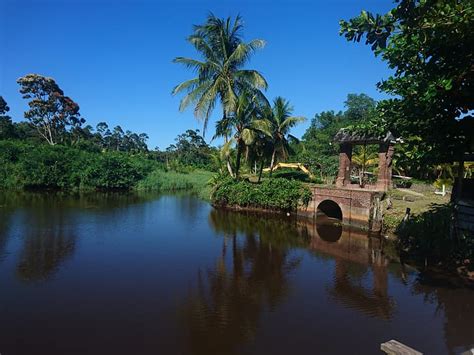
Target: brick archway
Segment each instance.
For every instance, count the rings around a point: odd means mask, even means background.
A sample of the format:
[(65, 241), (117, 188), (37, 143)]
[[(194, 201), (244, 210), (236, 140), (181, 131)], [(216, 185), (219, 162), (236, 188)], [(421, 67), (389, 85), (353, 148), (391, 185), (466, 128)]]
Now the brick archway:
[(327, 218), (336, 219), (342, 221), (343, 219), (343, 214), (342, 209), (339, 205), (338, 203), (331, 199), (327, 199), (323, 200), (317, 205), (316, 210), (316, 217), (323, 215), (327, 217)]
[(342, 213), (342, 224), (347, 225), (352, 225), (374, 231), (379, 231), (381, 226), (380, 222), (381, 218), (381, 203), (382, 193), (379, 192), (361, 189), (354, 190), (345, 188), (314, 186), (312, 189), (312, 199), (307, 207), (298, 209), (298, 214), (312, 219), (317, 221), (318, 209), (321, 203), (328, 200), (337, 205), (340, 209)]

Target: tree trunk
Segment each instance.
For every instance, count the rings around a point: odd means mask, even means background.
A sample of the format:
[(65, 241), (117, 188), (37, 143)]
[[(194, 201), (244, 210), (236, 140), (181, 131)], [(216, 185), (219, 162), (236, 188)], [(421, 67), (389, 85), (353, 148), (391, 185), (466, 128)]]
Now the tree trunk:
[(237, 178), (239, 177), (239, 173), (241, 162), (241, 157), (242, 149), (240, 139), (239, 139), (237, 144), (237, 148), (236, 165), (235, 174), (235, 178)]
[(260, 183), (262, 175), (264, 165), (264, 161), (263, 156), (260, 164), (260, 166), (258, 180), (259, 184)]
[(276, 149), (274, 149), (272, 155), (270, 167), (270, 176), (272, 176), (274, 165), (276, 153)]
[(226, 163), (227, 169), (231, 177), (233, 178), (235, 177), (233, 172), (229, 157), (226, 158)]

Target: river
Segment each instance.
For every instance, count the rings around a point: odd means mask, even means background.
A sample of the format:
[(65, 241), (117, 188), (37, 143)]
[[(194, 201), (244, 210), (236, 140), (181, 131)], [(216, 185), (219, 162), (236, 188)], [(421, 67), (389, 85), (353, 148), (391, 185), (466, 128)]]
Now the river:
[(290, 218), (249, 214), (215, 210), (207, 203), (189, 195), (145, 195), (114, 193), (102, 193), (69, 195), (60, 193), (0, 193), (0, 351), (1, 355), (38, 354), (339, 354), (347, 353), (379, 354), (380, 344), (394, 338), (426, 354), (457, 354), (474, 346), (474, 291), (446, 281), (435, 280), (385, 258), (383, 241), (355, 230), (325, 224), (316, 226)]

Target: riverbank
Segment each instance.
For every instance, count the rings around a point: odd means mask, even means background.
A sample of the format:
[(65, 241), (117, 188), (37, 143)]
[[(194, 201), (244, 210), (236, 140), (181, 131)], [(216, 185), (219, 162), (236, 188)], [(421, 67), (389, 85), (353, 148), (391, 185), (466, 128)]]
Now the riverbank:
[(384, 211), (384, 228), (383, 233), (394, 252), (401, 262), (413, 265), (432, 274), (447, 275), (456, 275), (472, 286), (474, 282), (474, 241), (472, 235), (452, 235), (453, 207), (450, 203), (450, 193), (443, 196), (435, 193), (435, 188), (427, 184), (416, 184), (410, 189), (394, 189), (389, 192), (390, 207)]
[(191, 190), (197, 193), (206, 200), (210, 200), (210, 189), (207, 183), (214, 173), (189, 167), (184, 172), (178, 172), (168, 169), (165, 164), (161, 163), (148, 153), (130, 153), (115, 151), (102, 151), (94, 149), (89, 150), (63, 145), (49, 145), (27, 142), (3, 140), (0, 144), (0, 189), (7, 190), (54, 190), (77, 191), (112, 190), (144, 190), (160, 192), (166, 192), (182, 190)]

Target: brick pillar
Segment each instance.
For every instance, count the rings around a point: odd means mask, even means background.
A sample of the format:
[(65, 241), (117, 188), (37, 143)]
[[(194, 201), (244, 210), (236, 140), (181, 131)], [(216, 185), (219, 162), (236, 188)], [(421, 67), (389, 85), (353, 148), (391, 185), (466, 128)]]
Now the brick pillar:
[(336, 186), (341, 187), (348, 185), (350, 182), (351, 163), (352, 155), (352, 145), (346, 143), (340, 145), (339, 161), (339, 165), (338, 176), (336, 180)]
[(383, 191), (386, 191), (392, 187), (392, 160), (394, 152), (394, 146), (391, 144), (379, 144), (379, 164), (378, 171), (377, 188)]

